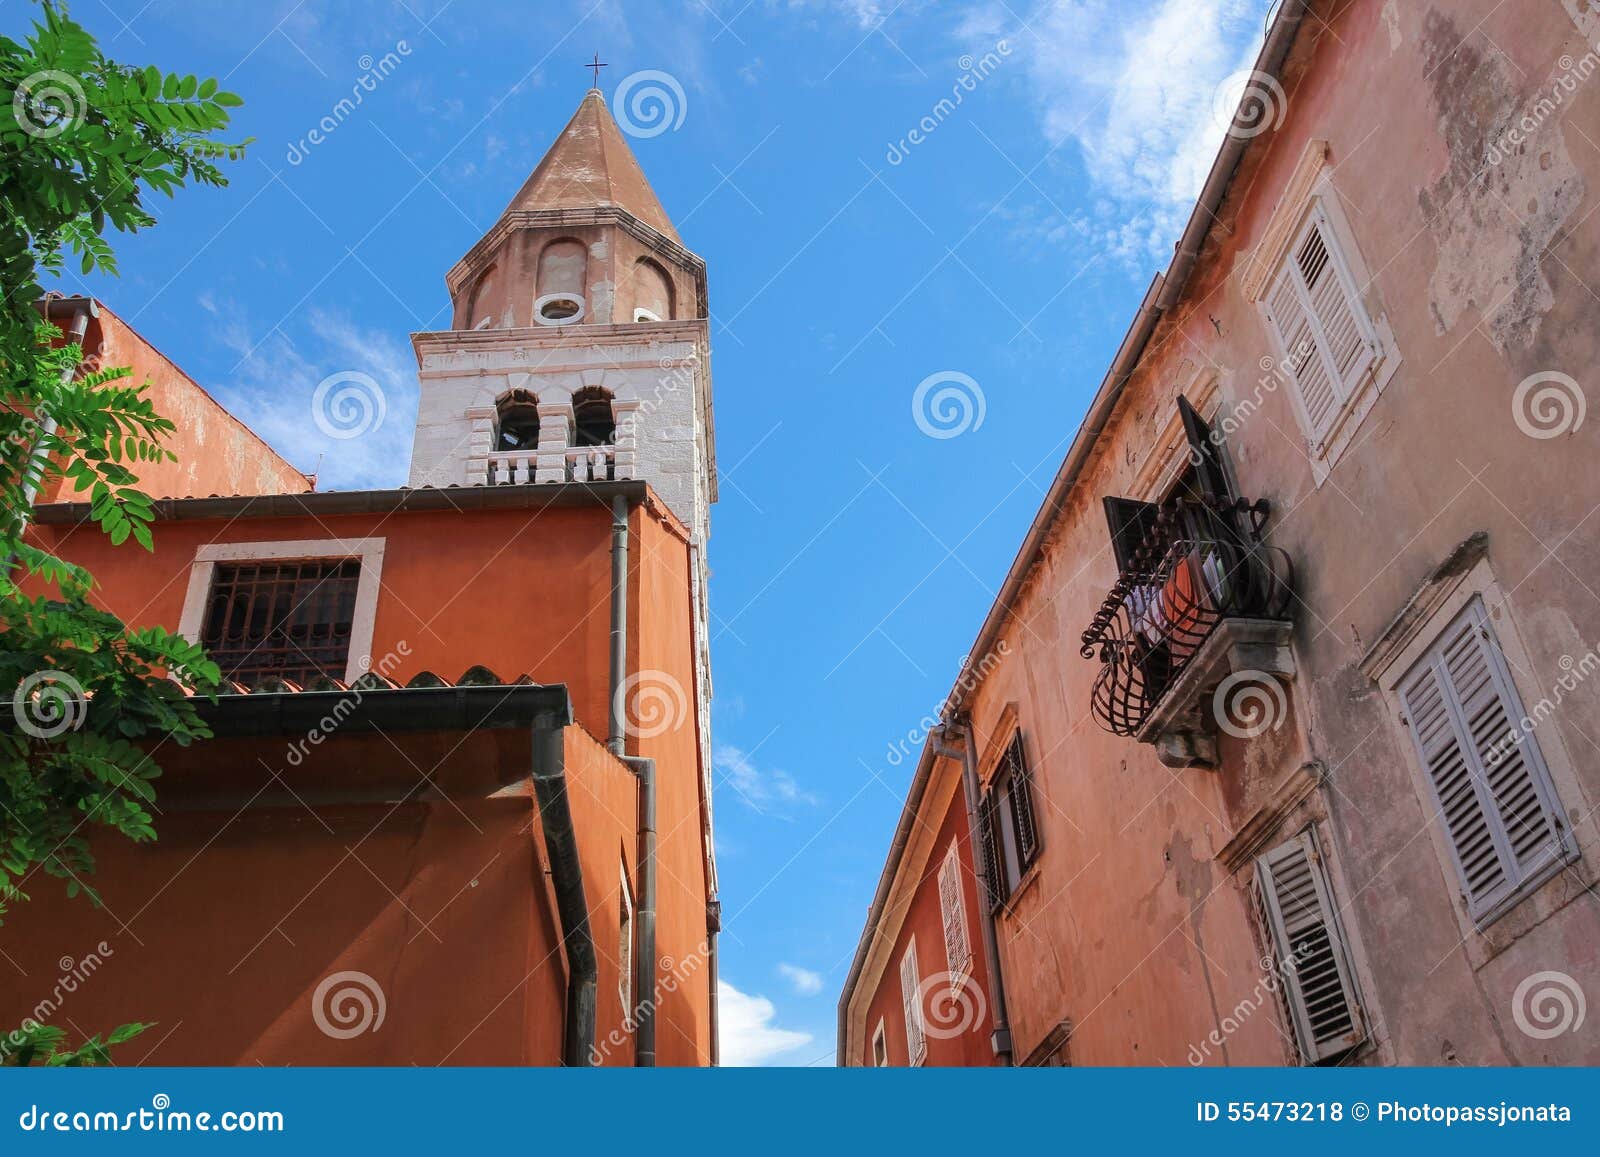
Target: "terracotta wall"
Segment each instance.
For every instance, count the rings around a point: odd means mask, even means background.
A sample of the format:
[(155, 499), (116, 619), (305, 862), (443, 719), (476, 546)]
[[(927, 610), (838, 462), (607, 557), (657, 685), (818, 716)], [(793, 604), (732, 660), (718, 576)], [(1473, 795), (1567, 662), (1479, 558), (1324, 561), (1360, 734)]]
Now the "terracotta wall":
[(567, 684), (579, 722), (597, 736), (606, 734), (608, 669), (610, 512), (599, 502), (593, 508), (351, 515), (221, 521), (169, 521), (156, 524), (153, 556), (131, 545), (114, 548), (96, 526), (40, 529), (65, 557), (88, 567), (101, 583), (95, 597), (133, 626), (159, 623), (175, 629), (181, 617), (191, 563), (202, 544), (267, 541), (384, 538), (385, 554), (372, 650), (374, 664), (391, 657), (391, 675), (401, 682), (426, 669), (451, 682), (477, 663), (510, 680), (526, 673), (538, 682)]
[[(1563, 5), (1383, 4), (1369, 0), (1308, 21), (1287, 67), (1282, 124), (1252, 144), (1180, 308), (1160, 324), (1004, 635), (1010, 649), (971, 704), (985, 752), (1004, 740), (997, 723), (1014, 703), (1034, 762), (1042, 837), (1039, 880), (1002, 917), (1002, 950), (1019, 1056), (1061, 1019), (1072, 1021), (1072, 1063), (1280, 1063), (1294, 1056), (1275, 999), (1263, 992), (1262, 943), (1249, 907), (1250, 868), (1231, 869), (1223, 852), (1306, 765), (1328, 769), (1327, 781), (1292, 818), (1318, 821), (1370, 1031), (1356, 1063), (1594, 1062), (1594, 1039), (1570, 1032), (1543, 1042), (1515, 1028), (1515, 988), (1531, 974), (1558, 969), (1590, 993), (1600, 986), (1600, 909), (1591, 892), (1600, 851), (1592, 817), (1600, 793), (1591, 737), (1600, 733), (1600, 687), (1584, 681), (1536, 732), (1583, 857), (1486, 931), (1463, 918), (1458, 884), (1394, 707), (1359, 661), (1458, 543), (1486, 531), (1489, 567), (1504, 596), (1494, 618), (1525, 705), (1544, 697), (1600, 640), (1600, 607), (1583, 578), (1600, 567), (1600, 538), (1588, 533), (1600, 428), (1591, 420), (1552, 437), (1530, 437), (1516, 415), (1518, 385), (1534, 373), (1562, 371), (1585, 383), (1598, 354), (1591, 285), (1600, 271), (1600, 218), (1589, 212), (1600, 184), (1600, 155), (1577, 130), (1600, 121), (1600, 79), (1579, 79), (1539, 121), (1532, 141), (1493, 160), (1497, 137), (1591, 51)], [(1095, 663), (1078, 657), (1078, 638), (1116, 578), (1100, 496), (1140, 494), (1170, 448), (1180, 391), (1230, 417), (1226, 449), (1243, 495), (1273, 503), (1269, 540), (1293, 557), (1297, 583), (1294, 646), (1298, 670), (1275, 728), (1248, 743), (1224, 739), (1220, 772), (1161, 767), (1149, 747), (1104, 733), (1088, 713)], [(1238, 277), (1311, 139), (1326, 139), (1333, 183), (1361, 263), (1365, 308), (1391, 331), (1400, 362), (1348, 451), (1319, 486), (1287, 388), (1263, 383), (1263, 364), (1277, 354)]]
[[(7, 921), (6, 941), (33, 945), (22, 965), (42, 983), (62, 945), (91, 945), (112, 931), (154, 945), (150, 954), (113, 942), (125, 980), (98, 985), (85, 1017), (184, 1019), (192, 1035), (161, 1055), (174, 1063), (332, 1059), (327, 1063), (405, 1063), (447, 1052), (446, 1037), (460, 1030), (459, 1063), (554, 1063), (559, 1056), (564, 971), (537, 842), (537, 813), (525, 792), (502, 799), (482, 784), (455, 801), (311, 815), (266, 770), (283, 768), (287, 742), (213, 742), (170, 756), (209, 774), (161, 780), (161, 799), (202, 815), (157, 814), (158, 846), (136, 850), (101, 840), (108, 910), (64, 900), (52, 881)], [(372, 652), (400, 682), (426, 669), (452, 682), (472, 665), (569, 687), (577, 721), (566, 742), (569, 783), (600, 963), (596, 1049), (606, 1064), (633, 1063), (618, 984), (621, 873), (626, 868), (637, 896), (637, 782), (599, 743), (607, 731), (611, 518), (608, 507), (161, 522), (154, 554), (111, 546), (98, 530), (41, 528), (63, 554), (98, 574), (100, 601), (133, 625), (178, 625), (194, 552), (204, 543), (384, 537), (386, 544)], [(629, 665), (639, 687), (666, 693), (666, 727), (643, 718), (629, 751), (657, 758), (659, 769), (658, 1053), (661, 1064), (704, 1064), (710, 1057), (710, 971), (705, 952), (706, 875), (687, 547), (675, 523), (635, 510), (630, 545)], [(305, 989), (334, 969), (362, 969), (384, 979), (392, 1010), (405, 999), (412, 1017), (352, 1048), (328, 1052), (304, 1022)], [(337, 736), (323, 751), (322, 774), (341, 786), (388, 776), (381, 798), (399, 799), (449, 751)], [(453, 920), (476, 914), (445, 952), (420, 925), (449, 902)], [(229, 968), (261, 936), (260, 971), (236, 981)], [(279, 902), (286, 912), (309, 892), (286, 939), (272, 932)], [(525, 738), (491, 765), (527, 774)], [(194, 986), (215, 985), (216, 997), (194, 1006)], [(361, 863), (342, 854), (361, 838)], [(228, 1016), (227, 1031), (209, 1033), (215, 1018)], [(250, 1008), (237, 1016), (224, 1011), (236, 999)], [(471, 905), (450, 900), (469, 888)]]
[[(79, 1039), (134, 1019), (157, 1023), (118, 1058), (154, 1064), (552, 1064), (560, 1057), (564, 981), (555, 923), (532, 833), (535, 805), (530, 797), (485, 798), (483, 771), (525, 768), (529, 737), (502, 733), (461, 760), (450, 755), (456, 735), (346, 735), (308, 751), (298, 767), (285, 760), (286, 741), (220, 740), (182, 752), (157, 749), (164, 768), (158, 842), (135, 847), (120, 839), (95, 839), (104, 908), (62, 896), (60, 882), (36, 877), (27, 887), (34, 900), (14, 905), (6, 920), (6, 950), (18, 969), (4, 985), (0, 1021), (14, 1026), (48, 998), (60, 1007), (40, 1018)], [(397, 790), (375, 799), (329, 790), (353, 763), (380, 770), (401, 781), (407, 759), (431, 768), (450, 798)], [(366, 1031), (352, 1032), (363, 1016), (355, 999), (336, 1000), (340, 991), (365, 991), (372, 1010)], [(92, 973), (58, 988), (95, 957)], [(345, 978), (318, 988), (340, 972), (360, 972), (370, 979)]]
[[(954, 770), (945, 769), (946, 804), (918, 817), (934, 837), (903, 863), (901, 875), (880, 927), (885, 937), (852, 997), (852, 1005), (866, 1007), (859, 1033), (852, 1030), (849, 1055), (842, 1063), (873, 1066), (872, 1039), (879, 1021), (883, 1020), (890, 1066), (905, 1066), (909, 1058), (899, 970), (901, 958), (914, 937), (920, 976), (927, 994), (923, 1010), (927, 1047), (924, 1066), (987, 1066), (996, 1063), (991, 1043), (992, 1009), (986, 1000), (989, 982), (981, 931), (984, 914), (977, 892), (965, 804)], [(973, 959), (968, 981), (969, 994), (956, 1001), (946, 999), (938, 977), (949, 974), (937, 875), (953, 840), (963, 867), (963, 902)]]
[[(99, 317), (91, 321), (84, 342), (86, 362), (98, 368), (129, 366), (133, 373), (118, 386), (151, 383), (147, 395), (159, 414), (173, 421), (178, 429), (163, 443), (177, 455), (177, 461), (138, 465), (139, 489), (155, 497), (184, 497), (212, 495), (298, 493), (311, 489), (309, 481), (143, 337), (102, 303)], [(72, 483), (63, 480), (39, 497), (41, 502), (73, 500)]]
[(637, 508), (631, 519), (629, 671), (635, 674), (628, 717), (634, 722), (627, 752), (656, 759), (658, 794), (658, 882), (660, 897), (657, 950), (660, 993), (658, 1064), (691, 1065), (709, 1062), (711, 1043), (710, 1018), (711, 972), (707, 958), (706, 902), (708, 897), (706, 851), (701, 829), (709, 802), (704, 796), (699, 738), (702, 724), (697, 703), (689, 551), (677, 522)]

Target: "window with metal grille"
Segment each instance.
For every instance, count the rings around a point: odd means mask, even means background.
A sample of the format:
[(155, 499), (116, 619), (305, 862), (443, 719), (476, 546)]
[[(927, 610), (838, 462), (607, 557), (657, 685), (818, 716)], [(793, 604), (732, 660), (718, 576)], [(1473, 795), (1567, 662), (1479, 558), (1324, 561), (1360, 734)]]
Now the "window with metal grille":
[(1021, 732), (1017, 732), (1009, 742), (993, 775), (989, 789), (980, 802), (980, 836), (990, 894), (988, 898), (992, 912), (1006, 902), (1038, 855), (1039, 847), (1032, 797), (1031, 773), (1026, 760)]
[(948, 969), (953, 977), (962, 973), (970, 966), (972, 958), (962, 891), (962, 881), (958, 844), (954, 840), (938, 872), (938, 887)]
[(1311, 1064), (1328, 1060), (1346, 1052), (1365, 1038), (1354, 982), (1330, 890), (1311, 827), (1256, 859), (1258, 900), (1273, 943), (1277, 966), (1301, 1055)]
[(1319, 203), (1309, 213), (1265, 297), (1266, 314), (1278, 343), (1281, 360), (1295, 384), (1302, 420), (1315, 453), (1320, 454), (1364, 378), (1377, 364), (1380, 352), (1375, 333), (1323, 208)]
[(1576, 853), (1558, 808), (1553, 784), (1534, 734), (1520, 722), (1526, 718), (1482, 601), (1475, 597), (1403, 679), (1399, 687), (1404, 722), (1412, 737), (1451, 851), (1469, 914), (1481, 927), (1504, 913)]
[(226, 677), (248, 683), (266, 676), (276, 676), (302, 684), (319, 675), (342, 679), (346, 672), (360, 567), (357, 559), (221, 563), (216, 566), (201, 641)]
[(900, 962), (900, 974), (905, 1031), (908, 1051), (908, 1064), (915, 1066), (921, 1064), (926, 1055), (926, 1032), (923, 1017), (920, 988), (921, 984), (914, 936)]

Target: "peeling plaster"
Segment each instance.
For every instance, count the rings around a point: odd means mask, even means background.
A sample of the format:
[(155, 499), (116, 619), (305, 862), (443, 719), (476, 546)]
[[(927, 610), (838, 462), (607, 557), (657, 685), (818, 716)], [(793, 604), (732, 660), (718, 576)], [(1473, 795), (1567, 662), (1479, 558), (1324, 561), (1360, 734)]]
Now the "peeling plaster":
[[(1552, 108), (1542, 104), (1565, 71), (1558, 67), (1546, 78), (1531, 79), (1526, 91), (1519, 90), (1501, 54), (1480, 37), (1464, 36), (1451, 17), (1434, 8), (1424, 20), (1422, 59), (1440, 134), (1449, 152), (1446, 173), (1419, 194), (1419, 203), (1439, 256), (1429, 282), (1430, 306), (1440, 334), (1453, 330), (1465, 315), (1481, 314), (1488, 337), (1498, 352), (1530, 345), (1555, 299), (1540, 264), (1547, 247), (1584, 197), (1584, 183), (1568, 154), (1560, 127), (1572, 100)], [(1525, 138), (1519, 143), (1507, 143), (1513, 131)], [(1574, 82), (1600, 85), (1600, 76)]]

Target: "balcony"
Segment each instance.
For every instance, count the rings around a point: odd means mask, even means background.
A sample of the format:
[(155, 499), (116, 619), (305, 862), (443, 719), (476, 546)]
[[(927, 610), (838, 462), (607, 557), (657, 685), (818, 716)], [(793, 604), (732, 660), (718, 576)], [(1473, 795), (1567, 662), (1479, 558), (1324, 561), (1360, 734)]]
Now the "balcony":
[(484, 460), (485, 482), (490, 485), (499, 485), (538, 482), (585, 482), (618, 480), (632, 477), (632, 453), (620, 453), (618, 444), (489, 452)]
[(1267, 501), (1224, 500), (1175, 499), (1160, 506), (1082, 639), (1081, 656), (1101, 663), (1092, 691), (1092, 712), (1104, 729), (1154, 745), (1162, 764), (1174, 767), (1217, 767), (1215, 691), (1232, 674), (1261, 688), (1263, 695), (1282, 698), (1273, 679), (1294, 676), (1289, 609), (1292, 596), (1292, 567), (1286, 554), (1261, 540), (1269, 512)]

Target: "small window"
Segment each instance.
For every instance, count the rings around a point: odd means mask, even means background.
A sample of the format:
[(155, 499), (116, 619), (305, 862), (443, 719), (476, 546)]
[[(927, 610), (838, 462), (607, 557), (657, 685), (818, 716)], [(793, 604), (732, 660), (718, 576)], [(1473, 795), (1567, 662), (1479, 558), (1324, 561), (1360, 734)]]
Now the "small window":
[(991, 893), (989, 900), (992, 911), (1007, 901), (1037, 858), (1039, 848), (1032, 797), (1031, 771), (1027, 765), (1021, 733), (1017, 732), (1008, 743), (988, 790), (980, 803), (980, 831)]
[(1526, 718), (1481, 598), (1475, 597), (1399, 684), (1404, 723), (1410, 733), (1436, 805), (1469, 913), (1480, 927), (1499, 917), (1576, 854), (1562, 819), (1552, 781), (1534, 735), (1520, 722)]
[(634, 945), (634, 902), (626, 871), (626, 865), (622, 865), (620, 882), (620, 908), (618, 954), (618, 979), (619, 993), (625, 1018), (631, 1021), (635, 1013), (633, 996), (635, 960)]
[(902, 999), (909, 1064), (913, 1066), (920, 1065), (926, 1057), (926, 1030), (922, 1010), (921, 984), (917, 961), (915, 937), (913, 937), (900, 961), (900, 977), (902, 992)]
[(1276, 963), (1301, 1055), (1311, 1064), (1339, 1057), (1364, 1039), (1353, 977), (1330, 890), (1311, 827), (1258, 858), (1256, 862), (1257, 898), (1272, 940)]
[(948, 969), (953, 979), (966, 972), (972, 963), (972, 957), (964, 904), (962, 875), (958, 844), (953, 840), (938, 873), (938, 887)]
[(1290, 246), (1264, 300), (1265, 315), (1277, 344), (1281, 362), (1294, 384), (1299, 415), (1315, 457), (1324, 456), (1365, 383), (1380, 361), (1380, 345), (1325, 209), (1317, 202)]
[(633, 316), (634, 323), (654, 322), (658, 322), (662, 320), (660, 316), (648, 309), (640, 307), (634, 309)]
[(873, 1067), (887, 1067), (889, 1063), (885, 1023), (880, 1017), (873, 1035), (871, 1050)]
[(538, 398), (531, 390), (516, 389), (503, 396), (497, 403), (497, 422), (495, 445), (497, 451), (522, 451), (534, 449), (538, 445), (540, 423), (538, 411)]
[(575, 324), (582, 320), (585, 308), (584, 299), (579, 295), (568, 293), (554, 293), (539, 297), (534, 306), (535, 318), (540, 325), (557, 326)]
[(303, 684), (319, 676), (343, 679), (346, 675), (361, 562), (355, 558), (290, 561), (219, 563), (214, 573), (201, 641), (226, 678), (251, 683), (263, 677), (277, 677)]

